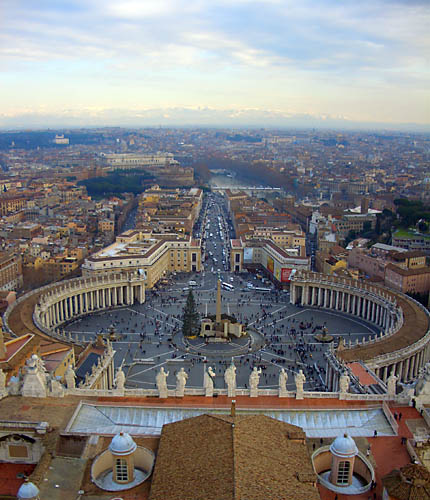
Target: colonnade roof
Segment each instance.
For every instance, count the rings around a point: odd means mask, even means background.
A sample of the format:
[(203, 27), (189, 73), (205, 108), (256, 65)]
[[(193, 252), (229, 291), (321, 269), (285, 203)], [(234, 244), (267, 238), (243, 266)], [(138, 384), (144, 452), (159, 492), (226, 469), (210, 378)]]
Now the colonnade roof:
[(396, 298), (398, 306), (402, 309), (404, 318), (403, 326), (394, 334), (384, 339), (372, 344), (359, 345), (350, 349), (346, 349), (338, 352), (338, 357), (343, 360), (349, 362), (362, 360), (367, 361), (376, 357), (406, 348), (417, 342), (424, 337), (429, 327), (429, 319), (423, 309), (418, 306), (415, 302), (397, 294), (392, 294)]
[(36, 326), (33, 321), (33, 314), (34, 308), (40, 297), (43, 292), (42, 290), (29, 296), (20, 303), (14, 304), (8, 319), (8, 325), (10, 329), (15, 335), (19, 336), (30, 332), (43, 337), (48, 338), (48, 336), (41, 332)]

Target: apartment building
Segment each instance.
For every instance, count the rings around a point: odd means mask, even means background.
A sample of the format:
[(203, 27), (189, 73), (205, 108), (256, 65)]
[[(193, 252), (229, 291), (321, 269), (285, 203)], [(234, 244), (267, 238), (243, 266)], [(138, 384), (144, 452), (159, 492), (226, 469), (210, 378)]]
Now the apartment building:
[(19, 290), (23, 285), (22, 265), (22, 261), (21, 256), (16, 254), (12, 252), (0, 252), (0, 290)]
[(426, 235), (419, 233), (410, 231), (400, 230), (392, 234), (392, 244), (399, 247), (409, 250), (418, 250), (425, 251), (427, 254), (430, 253), (430, 235)]
[(169, 164), (178, 164), (172, 153), (161, 152), (150, 154), (144, 154), (122, 153), (102, 154), (102, 157), (105, 161), (107, 165), (117, 168), (126, 169), (141, 167), (154, 167), (152, 166), (160, 167)]
[(292, 255), (270, 240), (254, 240), (234, 239), (230, 241), (230, 266), (232, 271), (239, 272), (245, 269), (253, 271), (262, 271), (266, 277), (270, 279), (278, 285), (286, 285), (290, 280), (290, 275), (299, 269), (310, 270), (310, 258)]
[(114, 243), (85, 259), (82, 269), (83, 276), (90, 276), (107, 273), (136, 271), (145, 276), (145, 283), (147, 288), (151, 288), (163, 277), (172, 272), (199, 272), (201, 268), (201, 240), (190, 237), (182, 237), (176, 234), (156, 234), (149, 232), (145, 233), (137, 230), (130, 230), (119, 235)]
[(389, 287), (404, 293), (416, 293), (421, 294), (430, 292), (430, 267), (424, 267), (412, 269), (406, 269), (390, 263), (385, 267), (385, 285)]
[(0, 216), (4, 216), (22, 209), (25, 205), (26, 207), (27, 199), (24, 195), (18, 194), (10, 194), (6, 193), (1, 195), (0, 196)]
[(271, 239), (275, 244), (291, 253), (297, 253), (299, 256), (306, 257), (306, 235), (301, 229), (299, 225), (291, 225), (289, 229), (288, 227), (282, 228), (258, 227), (253, 232), (253, 239)]

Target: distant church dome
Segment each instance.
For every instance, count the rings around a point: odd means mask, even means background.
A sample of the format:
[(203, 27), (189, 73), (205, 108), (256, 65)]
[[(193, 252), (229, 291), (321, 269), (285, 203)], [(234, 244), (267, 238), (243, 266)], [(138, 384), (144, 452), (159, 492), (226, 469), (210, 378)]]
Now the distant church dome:
[(110, 452), (115, 455), (128, 455), (132, 453), (136, 450), (137, 446), (131, 436), (127, 433), (122, 433), (122, 432), (114, 436), (109, 446)]
[(33, 499), (37, 498), (39, 494), (39, 490), (32, 482), (26, 481), (20, 487), (17, 494), (17, 498), (22, 500), (27, 499)]
[(358, 454), (358, 450), (356, 445), (353, 439), (345, 433), (343, 436), (338, 436), (333, 442), (330, 447), (331, 453), (336, 456), (342, 458), (352, 458)]

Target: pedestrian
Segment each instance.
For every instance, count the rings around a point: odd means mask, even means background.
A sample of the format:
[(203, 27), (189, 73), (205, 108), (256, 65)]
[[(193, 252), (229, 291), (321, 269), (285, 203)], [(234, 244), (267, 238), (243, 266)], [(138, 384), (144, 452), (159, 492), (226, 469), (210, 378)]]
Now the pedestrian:
[(373, 437), (376, 438), (378, 433), (377, 434), (377, 430), (374, 430), (374, 432)]
[(398, 414), (398, 417), (399, 423), (402, 417), (402, 413), (401, 412)]

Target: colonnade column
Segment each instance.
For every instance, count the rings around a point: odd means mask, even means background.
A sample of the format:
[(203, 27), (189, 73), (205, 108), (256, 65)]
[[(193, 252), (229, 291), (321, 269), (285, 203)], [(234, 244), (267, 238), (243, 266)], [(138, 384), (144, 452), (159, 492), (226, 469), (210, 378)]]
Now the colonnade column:
[(406, 365), (404, 373), (404, 377), (405, 381), (409, 380), (410, 376), (409, 375), (410, 362), (410, 358), (407, 358), (406, 361)]

